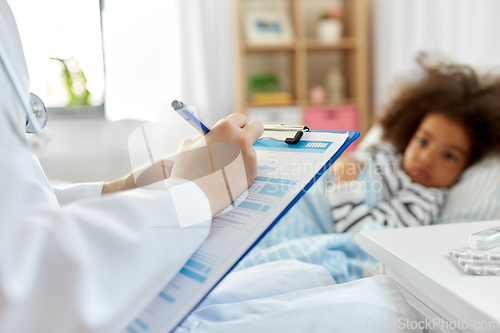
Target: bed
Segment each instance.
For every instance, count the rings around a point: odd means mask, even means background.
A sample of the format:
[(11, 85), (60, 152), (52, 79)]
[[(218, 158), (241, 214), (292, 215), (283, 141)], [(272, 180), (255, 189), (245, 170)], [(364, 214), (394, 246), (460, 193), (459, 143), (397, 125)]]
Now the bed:
[[(363, 277), (363, 272), (368, 268), (375, 268), (378, 263), (359, 247), (356, 234), (333, 234), (333, 222), (324, 193), (326, 183), (331, 176), (327, 174), (322, 177), (262, 240), (252, 251), (248, 253), (234, 269), (235, 272), (249, 267), (273, 261), (293, 259), (322, 266), (326, 268), (337, 283), (349, 282)], [(457, 184), (452, 187), (449, 192), (448, 200), (438, 220), (433, 224), (456, 223), (500, 219), (500, 157), (496, 155), (487, 157), (466, 170)], [(380, 128), (374, 127), (368, 133), (358, 147), (357, 153), (361, 152), (370, 145), (380, 141)], [(375, 224), (369, 224), (367, 229), (376, 229), (382, 227)], [(377, 203), (380, 197), (372, 199)]]

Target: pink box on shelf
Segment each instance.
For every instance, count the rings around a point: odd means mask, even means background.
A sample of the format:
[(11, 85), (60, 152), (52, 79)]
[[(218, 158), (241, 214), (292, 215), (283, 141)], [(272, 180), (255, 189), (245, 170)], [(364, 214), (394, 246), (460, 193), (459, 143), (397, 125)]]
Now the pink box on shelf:
[[(306, 108), (305, 117), (305, 123), (311, 130), (358, 130), (358, 112), (356, 106), (350, 105), (344, 105), (340, 106), (315, 106)], [(352, 143), (346, 151), (353, 151), (356, 147), (356, 142)]]

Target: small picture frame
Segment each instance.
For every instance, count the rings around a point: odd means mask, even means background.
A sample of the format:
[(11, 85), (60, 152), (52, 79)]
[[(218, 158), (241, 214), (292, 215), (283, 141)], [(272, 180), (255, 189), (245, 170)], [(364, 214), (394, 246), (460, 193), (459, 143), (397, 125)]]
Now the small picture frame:
[(243, 22), (246, 41), (248, 45), (292, 44), (294, 36), (290, 18), (290, 9), (287, 1), (280, 1), (276, 0), (272, 1), (257, 1), (245, 1), (243, 5)]

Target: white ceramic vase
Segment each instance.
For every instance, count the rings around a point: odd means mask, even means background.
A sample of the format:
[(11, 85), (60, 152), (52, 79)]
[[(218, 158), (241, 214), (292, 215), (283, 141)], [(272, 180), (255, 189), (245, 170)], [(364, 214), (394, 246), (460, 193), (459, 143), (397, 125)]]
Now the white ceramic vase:
[(329, 44), (336, 43), (340, 41), (342, 37), (342, 24), (341, 20), (337, 19), (325, 19), (318, 22), (317, 31), (319, 41), (323, 43), (327, 43)]

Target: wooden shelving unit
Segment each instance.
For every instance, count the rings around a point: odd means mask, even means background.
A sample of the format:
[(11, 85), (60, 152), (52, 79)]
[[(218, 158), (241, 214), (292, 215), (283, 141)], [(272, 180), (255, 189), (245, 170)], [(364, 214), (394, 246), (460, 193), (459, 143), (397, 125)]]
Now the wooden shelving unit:
[[(358, 129), (364, 134), (371, 124), (369, 92), (368, 90), (370, 77), (368, 59), (369, 48), (368, 27), (368, 0), (342, 0), (344, 14), (343, 19), (344, 30), (343, 37), (337, 44), (322, 44), (311, 31), (311, 19), (307, 17), (307, 7), (314, 1), (308, 0), (287, 0), (294, 36), (293, 42), (285, 45), (248, 45), (245, 40), (245, 34), (243, 28), (243, 3), (250, 0), (234, 0), (234, 12), (237, 22), (235, 58), (236, 57), (237, 86), (236, 102), (238, 112), (247, 113), (249, 108), (255, 109), (264, 105), (252, 105), (247, 89), (250, 67), (255, 71), (256, 64), (264, 64), (263, 71), (268, 67), (280, 67), (284, 77), (283, 80), (293, 96), (293, 101), (282, 105), (293, 105), (300, 108), (302, 124), (306, 119), (306, 111), (311, 107), (348, 105), (357, 110)], [(319, 105), (311, 103), (308, 99), (308, 93), (310, 86), (321, 81), (321, 76), (327, 69), (330, 60), (339, 57), (343, 60), (342, 70), (346, 85), (346, 98), (339, 101), (327, 101)], [(331, 0), (314, 0), (315, 4), (322, 2), (327, 6), (335, 1)], [(267, 110), (274, 105), (270, 105), (263, 109)]]

